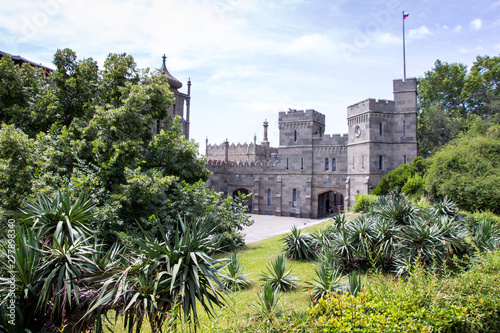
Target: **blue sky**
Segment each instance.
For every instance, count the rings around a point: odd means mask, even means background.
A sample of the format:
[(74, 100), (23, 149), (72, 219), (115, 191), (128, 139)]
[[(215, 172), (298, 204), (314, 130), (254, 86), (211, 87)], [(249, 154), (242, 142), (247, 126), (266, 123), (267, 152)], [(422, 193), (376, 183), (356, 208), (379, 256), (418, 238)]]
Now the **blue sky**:
[(80, 59), (92, 57), (102, 65), (109, 52), (132, 54), (139, 67), (161, 68), (162, 54), (167, 54), (167, 69), (185, 85), (180, 91), (186, 92), (186, 82), (190, 76), (192, 83), (191, 137), (200, 144), (203, 153), (206, 136), (211, 143), (220, 143), (227, 138), (232, 142), (251, 142), (255, 133), (259, 143), (262, 139), (262, 123), (266, 118), (269, 122), (269, 138), (273, 147), (278, 145), (278, 112), (289, 109), (314, 109), (326, 115), (326, 134), (347, 133), (346, 107), (368, 98), (392, 99), (392, 80), (403, 76), (402, 46), (402, 10), (411, 15), (405, 20), (407, 77), (421, 77), (432, 68), (436, 60), (464, 63), (470, 67), (478, 55), (497, 56), (500, 52), (500, 1), (401, 0), (330, 0), (148, 0), (144, 1), (130, 0), (87, 1), (65, 0), (0, 0), (0, 50), (24, 57), (50, 67), (55, 51), (59, 48), (72, 48)]

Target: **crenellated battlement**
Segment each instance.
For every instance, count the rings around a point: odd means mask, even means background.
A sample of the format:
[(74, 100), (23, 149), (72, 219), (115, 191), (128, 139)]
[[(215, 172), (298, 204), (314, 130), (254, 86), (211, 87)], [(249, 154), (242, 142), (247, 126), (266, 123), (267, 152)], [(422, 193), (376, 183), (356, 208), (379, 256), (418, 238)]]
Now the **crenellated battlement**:
[(312, 109), (302, 110), (298, 110), (290, 109), (289, 111), (285, 111), (279, 112), (279, 123), (286, 122), (305, 122), (303, 121), (311, 122), (315, 122), (324, 125), (325, 123), (325, 115), (319, 112)]
[[(225, 168), (238, 168), (242, 169), (249, 168), (268, 168), (272, 167), (273, 168), (280, 163), (279, 159), (273, 162), (272, 160), (266, 161), (245, 162), (243, 161), (234, 161), (214, 160), (208, 160), (206, 165), (209, 170), (212, 171), (216, 169)], [(256, 171), (255, 169), (250, 171)]]
[(324, 135), (318, 139), (317, 145), (324, 146), (322, 145), (329, 146), (344, 146), (347, 144), (348, 140), (348, 135), (349, 134), (345, 133), (344, 134), (340, 134)]
[(367, 99), (347, 107), (347, 117), (349, 118), (366, 112), (389, 113), (394, 113), (394, 107), (395, 103), (391, 100), (381, 99)]

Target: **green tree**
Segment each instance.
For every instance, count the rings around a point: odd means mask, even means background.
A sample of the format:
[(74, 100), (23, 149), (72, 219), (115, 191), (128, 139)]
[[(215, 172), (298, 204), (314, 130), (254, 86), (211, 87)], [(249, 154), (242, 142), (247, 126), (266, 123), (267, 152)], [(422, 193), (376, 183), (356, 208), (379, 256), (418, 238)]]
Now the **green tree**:
[(467, 74), (467, 67), (462, 64), (450, 64), (437, 60), (433, 69), (425, 73), (424, 77), (418, 80), (418, 133), (419, 151), (427, 155), (431, 154), (451, 140), (457, 137), (463, 127), (462, 118), (467, 116), (467, 102), (462, 93), (465, 85), (465, 81)]
[[(40, 194), (66, 189), (76, 197), (80, 192), (90, 193), (97, 202), (95, 227), (101, 236), (111, 240), (121, 235), (126, 239), (140, 234), (139, 224), (153, 236), (158, 236), (157, 220), (173, 229), (178, 221), (178, 215), (192, 216), (213, 215), (214, 225), (229, 225), (216, 230), (215, 234), (224, 234), (228, 242), (233, 239), (231, 248), (242, 243), (240, 231), (242, 225), (250, 223), (243, 213), (230, 215), (214, 210), (221, 202), (220, 195), (206, 188), (209, 172), (205, 167), (205, 160), (198, 152), (198, 144), (183, 137), (180, 122), (167, 113), (174, 96), (169, 90), (167, 77), (156, 71), (138, 69), (132, 56), (125, 54), (109, 54), (101, 71), (92, 59), (78, 60), (75, 52), (65, 49), (56, 51), (54, 62), (57, 69), (47, 82), (36, 68), (15, 66), (7, 56), (0, 61), (0, 72), (4, 77), (0, 84), (2, 127), (0, 140), (6, 148), (0, 152), (0, 166), (4, 172), (0, 181), (0, 203), (5, 210), (23, 208), (23, 202)], [(151, 129), (153, 122), (162, 119), (164, 127), (160, 134), (153, 135)], [(222, 205), (224, 210), (232, 210), (232, 205)]]
[(500, 180), (500, 138), (497, 125), (487, 130), (486, 135), (472, 133), (456, 140), (446, 146), (431, 159), (426, 178), (426, 188), (433, 197), (439, 199), (447, 196), (453, 201), (457, 203), (460, 208), (472, 212), (476, 211), (488, 210), (496, 214), (500, 214), (500, 191), (498, 187)]
[(393, 189), (402, 190), (408, 180), (416, 175), (422, 176), (425, 172), (425, 162), (422, 157), (417, 157), (409, 164), (403, 164), (397, 168), (384, 175), (381, 180), (377, 185), (375, 189), (371, 191), (371, 194), (380, 195), (385, 195), (389, 193), (389, 191)]

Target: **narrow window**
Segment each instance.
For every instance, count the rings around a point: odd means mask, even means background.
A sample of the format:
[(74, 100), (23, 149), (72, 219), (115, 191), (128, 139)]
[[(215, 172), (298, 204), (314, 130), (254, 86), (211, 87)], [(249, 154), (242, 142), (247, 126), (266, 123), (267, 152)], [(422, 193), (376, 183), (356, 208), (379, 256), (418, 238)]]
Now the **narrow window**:
[(297, 142), (297, 138), (298, 134), (296, 130), (294, 132), (294, 142)]
[(289, 170), (289, 160), (287, 157), (286, 162), (286, 170)]
[(379, 170), (383, 170), (383, 156), (379, 156)]
[(336, 171), (336, 158), (332, 158), (332, 171)]
[(379, 125), (379, 135), (382, 136), (383, 131), (382, 124), (381, 122)]
[(364, 155), (362, 155), (362, 169), (364, 169)]
[(304, 170), (304, 160), (305, 159), (301, 158), (301, 170)]
[(408, 156), (404, 155), (404, 162), (402, 163), (406, 164), (407, 162), (407, 157)]
[(403, 136), (406, 137), (406, 121), (403, 121)]
[(328, 171), (329, 169), (329, 159), (327, 158), (325, 158), (325, 171)]
[(292, 196), (292, 207), (297, 207), (297, 193), (296, 189), (293, 189)]
[(271, 193), (271, 189), (268, 189), (267, 194), (267, 206), (271, 206), (272, 203), (271, 198), (272, 197)]
[(355, 159), (353, 155), (352, 160), (352, 168), (355, 169)]

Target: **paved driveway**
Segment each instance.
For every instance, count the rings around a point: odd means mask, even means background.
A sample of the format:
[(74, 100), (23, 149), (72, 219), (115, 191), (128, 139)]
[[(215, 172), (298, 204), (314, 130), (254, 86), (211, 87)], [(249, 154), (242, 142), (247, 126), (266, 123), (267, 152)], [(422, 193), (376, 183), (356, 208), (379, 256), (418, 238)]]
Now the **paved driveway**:
[(317, 224), (325, 221), (329, 219), (316, 219), (316, 220), (305, 218), (285, 217), (281, 217), (269, 215), (260, 215), (250, 214), (250, 219), (254, 221), (253, 225), (249, 227), (244, 227), (242, 233), (246, 234), (245, 239), (246, 244), (257, 242), (277, 235), (288, 233), (293, 226), (297, 226), (297, 228), (303, 228)]

